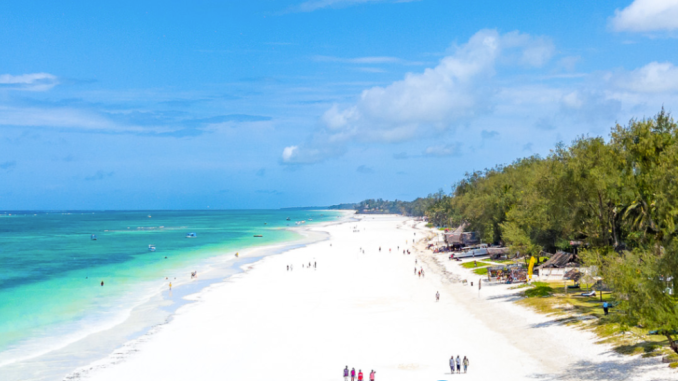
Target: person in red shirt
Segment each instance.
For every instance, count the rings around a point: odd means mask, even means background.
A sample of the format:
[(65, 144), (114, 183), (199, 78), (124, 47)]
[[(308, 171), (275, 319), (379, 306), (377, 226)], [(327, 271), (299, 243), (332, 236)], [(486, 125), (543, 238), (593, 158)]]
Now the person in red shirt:
[(362, 372), (363, 371), (359, 370), (358, 377), (358, 381), (363, 381), (363, 377), (364, 377)]
[(373, 369), (370, 374), (370, 381), (375, 381), (375, 375), (376, 373)]

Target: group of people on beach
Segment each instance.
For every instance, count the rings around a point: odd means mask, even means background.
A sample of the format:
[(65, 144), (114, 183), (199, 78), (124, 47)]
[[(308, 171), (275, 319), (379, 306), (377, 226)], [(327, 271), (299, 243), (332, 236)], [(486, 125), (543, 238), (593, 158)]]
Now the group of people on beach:
[[(305, 263), (302, 263), (302, 268), (312, 268), (317, 269), (317, 262), (309, 262), (307, 266), (306, 267)], [(291, 265), (287, 265), (287, 271), (293, 271), (293, 265), (289, 264)]]
[[(350, 381), (365, 381), (363, 372), (360, 369), (356, 374), (355, 368), (351, 368), (350, 372), (347, 365), (343, 371), (343, 373), (344, 381), (349, 381), (349, 377), (350, 377)], [(375, 381), (376, 371), (372, 370), (371, 371), (369, 375), (369, 381)]]
[(461, 360), (459, 355), (457, 355), (456, 359), (456, 361), (454, 356), (451, 357), (449, 362), (451, 370), (451, 374), (454, 374), (456, 369), (457, 374), (461, 373), (461, 368), (463, 365), (463, 370), (466, 374), (469, 363), (468, 359), (465, 355), (462, 361), (462, 358)]

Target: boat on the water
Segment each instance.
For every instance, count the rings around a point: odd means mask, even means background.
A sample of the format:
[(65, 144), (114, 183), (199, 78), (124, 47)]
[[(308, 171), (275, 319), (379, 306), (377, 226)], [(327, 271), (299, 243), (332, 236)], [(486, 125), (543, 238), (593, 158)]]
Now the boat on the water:
[(97, 240), (97, 235), (93, 234), (92, 234), (90, 238), (92, 239), (90, 240)]
[(195, 233), (188, 233), (186, 236), (186, 238), (197, 238), (197, 234)]
[(148, 245), (148, 250), (152, 252), (155, 252), (156, 251), (156, 247), (153, 245)]
[(286, 220), (289, 221), (291, 220), (290, 217), (287, 217)]
[(262, 235), (255, 235), (252, 237), (256, 237), (259, 238), (264, 236)]

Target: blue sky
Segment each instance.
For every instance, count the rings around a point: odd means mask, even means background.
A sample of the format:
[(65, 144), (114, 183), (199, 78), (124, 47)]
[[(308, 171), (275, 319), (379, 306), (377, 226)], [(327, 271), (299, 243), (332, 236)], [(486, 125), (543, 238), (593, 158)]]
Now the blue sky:
[(678, 94), (678, 0), (592, 1), (317, 0), (307, 1), (263, 0), (257, 1), (130, 2), (63, 2), (27, 1), (6, 3), (0, 13), (0, 40), (4, 41), (0, 65), (0, 209), (129, 209), (262, 208), (332, 204), (374, 197), (408, 200), (450, 187), (467, 173), (535, 154), (547, 155), (557, 142), (569, 143), (579, 135), (606, 136), (613, 124), (655, 115), (661, 107), (676, 112)]

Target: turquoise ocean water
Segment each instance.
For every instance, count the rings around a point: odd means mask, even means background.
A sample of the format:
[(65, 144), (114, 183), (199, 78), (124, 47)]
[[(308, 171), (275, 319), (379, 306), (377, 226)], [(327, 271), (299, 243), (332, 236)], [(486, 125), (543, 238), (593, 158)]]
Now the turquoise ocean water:
[[(250, 210), (246, 211), (194, 211), (38, 212), (0, 212), (0, 365), (12, 363), (21, 358), (37, 354), (74, 337), (93, 332), (120, 321), (131, 308), (167, 288), (169, 282), (177, 276), (176, 285), (190, 278), (190, 271), (216, 257), (230, 255), (251, 247), (293, 241), (301, 236), (284, 228), (302, 220), (312, 223), (336, 220), (339, 212), (313, 211)], [(186, 238), (187, 233), (196, 233), (197, 238)], [(148, 251), (149, 244), (157, 247), (155, 252)], [(97, 236), (96, 240), (91, 239), (92, 234)], [(264, 236), (255, 239), (255, 234)]]

